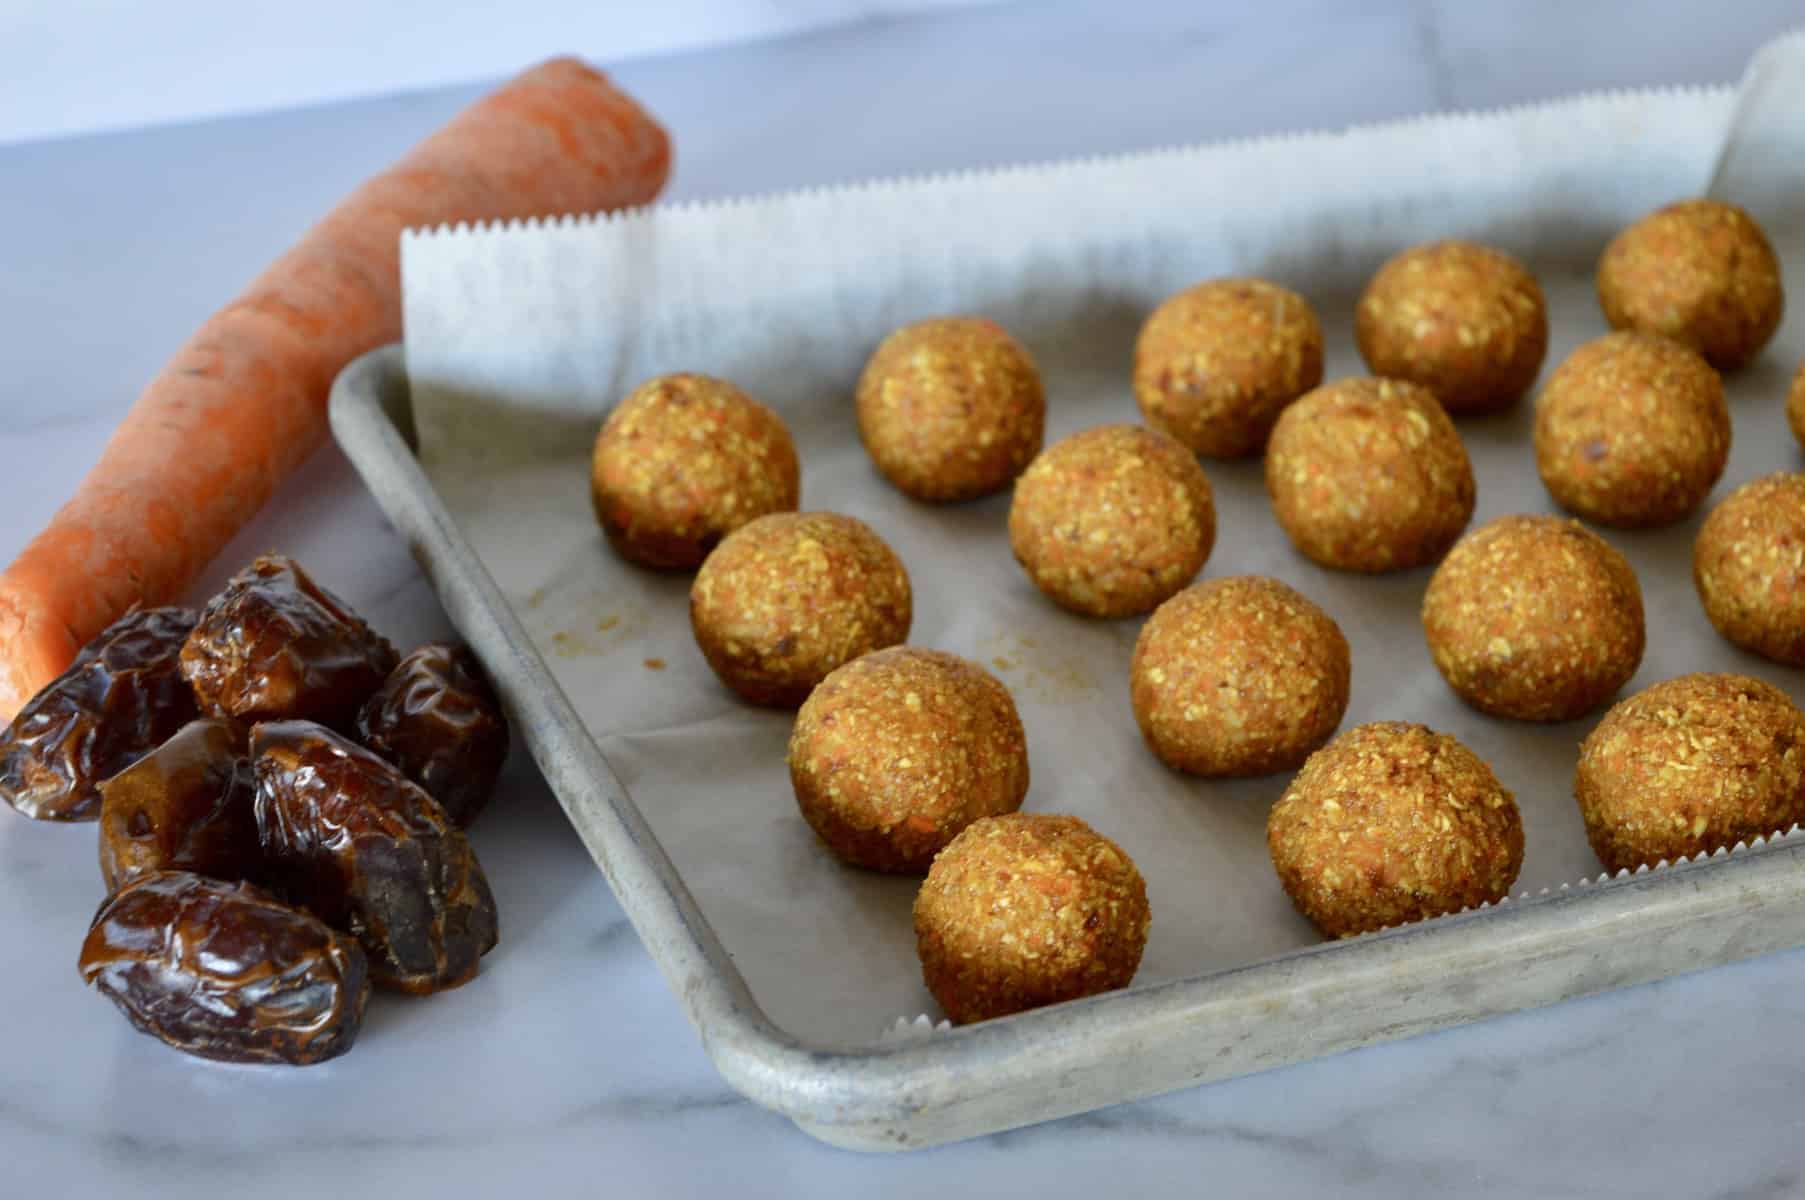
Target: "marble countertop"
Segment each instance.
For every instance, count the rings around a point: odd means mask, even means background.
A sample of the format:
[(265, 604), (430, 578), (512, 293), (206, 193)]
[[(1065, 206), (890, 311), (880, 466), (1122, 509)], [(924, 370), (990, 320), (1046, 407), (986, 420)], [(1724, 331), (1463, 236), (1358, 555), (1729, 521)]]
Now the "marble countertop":
[[(320, 1069), (282, 1073), (195, 1063), (136, 1034), (74, 975), (75, 950), (99, 895), (91, 831), (0, 818), (0, 962), (6, 963), (5, 1018), (0, 1021), (0, 1193), (23, 1195), (565, 1194), (916, 1195), (933, 1188), (1038, 1195), (1210, 1190), (1233, 1195), (1791, 1195), (1805, 1189), (1805, 1046), (1796, 1035), (1805, 953), (1787, 954), (933, 1151), (880, 1160), (825, 1148), (729, 1092), (529, 762), (517, 758), (477, 839), (508, 929), (478, 982), (426, 1004), (375, 1003), (355, 1053)], [(1235, 5), (1028, 3), (873, 25), (725, 52), (633, 63), (617, 75), (673, 128), (681, 161), (672, 196), (695, 197), (1309, 128), (1623, 86), (1732, 81), (1757, 44), (1805, 14), (1794, 0), (1718, 5), (1705, 20), (1684, 0), (1621, 7), (1564, 0), (1490, 4), (1268, 0), (1254, 16)], [(0, 463), (0, 554), (9, 558), (52, 511), (135, 394), (183, 336), (338, 197), (468, 100), (470, 89), (0, 150)], [(203, 590), (255, 551), (277, 547), (297, 555), (401, 642), (446, 632), (432, 594), (340, 455), (324, 450), (226, 554)]]

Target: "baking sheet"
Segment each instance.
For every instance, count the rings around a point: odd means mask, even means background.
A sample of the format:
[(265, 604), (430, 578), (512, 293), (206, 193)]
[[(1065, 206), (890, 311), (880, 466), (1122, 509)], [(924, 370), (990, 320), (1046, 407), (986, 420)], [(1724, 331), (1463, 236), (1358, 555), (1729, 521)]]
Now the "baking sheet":
[[(1302, 291), (1324, 319), (1330, 378), (1362, 372), (1350, 335), (1353, 298), (1386, 254), (1431, 236), (1475, 236), (1521, 254), (1536, 272), (1550, 300), (1550, 368), (1574, 345), (1606, 331), (1591, 294), (1591, 267), (1610, 233), (1659, 203), (1704, 191), (1732, 111), (1727, 93), (1609, 97), (1456, 122), (1406, 123), (1345, 138), (1302, 138), (586, 220), (407, 236), (403, 248), (407, 357), (423, 466), (665, 848), (770, 1019), (811, 1043), (870, 1045), (896, 1017), (936, 1011), (920, 982), (908, 912), (916, 882), (848, 870), (821, 849), (796, 813), (783, 760), (790, 716), (742, 706), (715, 682), (689, 637), (686, 579), (646, 573), (613, 557), (596, 529), (587, 498), (588, 447), (607, 407), (650, 374), (691, 369), (727, 376), (785, 414), (802, 453), (804, 508), (846, 511), (877, 527), (910, 567), (917, 600), (912, 640), (982, 660), (1013, 690), (1027, 729), (1034, 777), (1027, 808), (1076, 813), (1121, 843), (1146, 874), (1155, 919), (1137, 984), (1186, 977), (1269, 958), (1317, 940), (1277, 887), (1264, 847), (1264, 815), (1287, 778), (1212, 783), (1171, 774), (1143, 748), (1127, 702), (1126, 668), (1139, 621), (1091, 622), (1052, 608), (1008, 556), (1005, 497), (948, 509), (911, 503), (877, 477), (857, 442), (850, 397), (863, 358), (894, 325), (938, 312), (979, 312), (1000, 320), (1030, 347), (1048, 385), (1050, 439), (1096, 424), (1137, 419), (1127, 375), (1138, 323), (1163, 296), (1200, 279), (1231, 273), (1263, 274)], [(1339, 620), (1354, 650), (1353, 696), (1346, 722), (1411, 719), (1454, 733), (1491, 763), (1523, 807), (1528, 849), (1517, 892), (1530, 894), (1597, 874), (1569, 789), (1576, 746), (1596, 718), (1550, 727), (1494, 721), (1464, 709), (1440, 681), (1423, 647), (1416, 609), (1429, 571), (1365, 578), (1322, 571), (1295, 554), (1271, 518), (1256, 463), (1205, 463), (1218, 498), (1219, 539), (1204, 574), (1268, 573), (1298, 586)], [(1741, 669), (1801, 694), (1795, 675), (1722, 644), (1699, 611), (1687, 570), (1696, 518), (1664, 532), (1606, 535), (1638, 568), (1649, 618), (1649, 651), (1631, 689), (1692, 669)], [(1800, 463), (1781, 411), (1786, 384), (1805, 347), (1798, 305), (1764, 359), (1729, 382), (1736, 439), (1719, 496), (1748, 477)], [(1504, 513), (1553, 511), (1534, 472), (1528, 403), (1509, 415), (1461, 422), (1478, 478), (1478, 522)], [(1786, 213), (1767, 213), (1793, 281), (1805, 279), (1799, 228)]]

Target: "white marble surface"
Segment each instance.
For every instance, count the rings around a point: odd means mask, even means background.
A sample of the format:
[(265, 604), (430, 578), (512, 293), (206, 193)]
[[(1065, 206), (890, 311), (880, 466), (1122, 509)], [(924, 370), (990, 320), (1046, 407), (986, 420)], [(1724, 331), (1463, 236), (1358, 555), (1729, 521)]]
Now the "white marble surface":
[(503, 14), (483, 0), (313, 0), (304, 7), (225, 0), (161, 0), (154, 4), (52, 0), (9, 0), (0, 7), (0, 144), (130, 129), (452, 86), (510, 72), (522, 62), (554, 53), (573, 53), (612, 62), (712, 48), (995, 0), (557, 0), (511, 0)]
[[(1799, 1107), (1805, 1096), (1805, 1049), (1796, 1035), (1805, 953), (1794, 953), (944, 1149), (880, 1161), (823, 1148), (728, 1092), (528, 763), (518, 761), (476, 839), (502, 906), (506, 939), (475, 984), (427, 1004), (377, 1001), (355, 1053), (324, 1068), (282, 1073), (192, 1063), (137, 1035), (75, 979), (74, 952), (98, 894), (91, 832), (0, 818), (0, 1164), (0, 1195), (443, 1194), (918, 1194), (931, 1189), (1038, 1195), (1210, 1190), (1235, 1195), (1789, 1195), (1805, 1190)], [(673, 194), (690, 197), (1346, 123), (1448, 107), (1486, 106), (1598, 87), (1732, 80), (1755, 44), (1805, 13), (1797, 1), (1722, 5), (1705, 17), (1682, 0), (1637, 6), (1546, 2), (1493, 5), (1273, 1), (1256, 15), (1189, 4), (1014, 5), (624, 68), (620, 77), (673, 126), (682, 167)], [(10, 555), (52, 510), (141, 384), (183, 335), (334, 198), (455, 109), (466, 90), (160, 131), (0, 150), (0, 555)], [(336, 451), (320, 454), (224, 559), (275, 546), (300, 555), (401, 641), (444, 630), (432, 596)]]

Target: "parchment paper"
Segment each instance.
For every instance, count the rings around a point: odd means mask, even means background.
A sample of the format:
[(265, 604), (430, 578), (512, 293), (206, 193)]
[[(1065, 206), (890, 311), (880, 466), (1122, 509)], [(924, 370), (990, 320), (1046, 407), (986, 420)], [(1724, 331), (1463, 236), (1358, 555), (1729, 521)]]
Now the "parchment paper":
[[(1061, 613), (1035, 591), (1009, 557), (1005, 496), (957, 508), (916, 505), (883, 483), (856, 441), (851, 394), (861, 364), (882, 335), (904, 321), (951, 311), (996, 317), (1030, 347), (1048, 384), (1049, 440), (1098, 423), (1138, 420), (1127, 377), (1136, 328), (1159, 299), (1197, 280), (1238, 272), (1272, 277), (1308, 295), (1325, 323), (1331, 378), (1363, 372), (1350, 335), (1353, 298), (1383, 257), (1406, 245), (1445, 234), (1482, 238), (1526, 258), (1548, 292), (1553, 340), (1545, 373), (1576, 344), (1607, 331), (1590, 289), (1595, 258), (1612, 232), (1658, 204), (1705, 190), (1734, 108), (1729, 90), (1595, 98), (1499, 114), (1418, 121), (1353, 132), (647, 212), (629, 217), (408, 235), (403, 248), (408, 363), (425, 466), (774, 1021), (816, 1043), (869, 1044), (898, 1016), (937, 1012), (920, 982), (908, 914), (917, 882), (846, 869), (819, 847), (794, 808), (784, 760), (790, 716), (743, 706), (716, 683), (691, 642), (686, 579), (648, 573), (617, 560), (600, 537), (587, 498), (588, 449), (607, 408), (650, 374), (687, 369), (727, 376), (784, 413), (804, 461), (803, 508), (850, 512), (876, 527), (910, 567), (917, 601), (912, 641), (983, 661), (1012, 689), (1030, 736), (1032, 810), (1074, 812), (1125, 846), (1146, 874), (1155, 918), (1138, 983), (1245, 965), (1315, 941), (1278, 886), (1264, 849), (1264, 818), (1288, 777), (1220, 784), (1171, 774), (1142, 746), (1128, 704), (1126, 671), (1139, 621), (1096, 622)], [(1266, 573), (1291, 582), (1337, 617), (1354, 648), (1353, 699), (1345, 724), (1406, 718), (1454, 733), (1490, 763), (1520, 801), (1529, 843), (1518, 891), (1526, 895), (1598, 875), (1569, 788), (1578, 743), (1597, 718), (1549, 727), (1486, 719), (1460, 705), (1436, 673), (1423, 646), (1417, 609), (1429, 571), (1363, 578), (1318, 569), (1294, 553), (1270, 515), (1257, 462), (1210, 463), (1221, 534), (1204, 574)], [(1797, 674), (1733, 650), (1710, 630), (1689, 583), (1690, 544), (1701, 515), (1663, 532), (1605, 535), (1635, 563), (1646, 595), (1650, 648), (1631, 689), (1692, 669), (1736, 669), (1801, 693)], [(1756, 474), (1802, 464), (1782, 417), (1786, 381), (1805, 353), (1804, 300), (1760, 363), (1730, 380), (1735, 451), (1714, 499)], [(1528, 401), (1510, 414), (1460, 423), (1479, 479), (1476, 523), (1505, 513), (1554, 511), (1534, 471)], [(1796, 212), (1766, 211), (1795, 289), (1805, 288), (1805, 249)]]

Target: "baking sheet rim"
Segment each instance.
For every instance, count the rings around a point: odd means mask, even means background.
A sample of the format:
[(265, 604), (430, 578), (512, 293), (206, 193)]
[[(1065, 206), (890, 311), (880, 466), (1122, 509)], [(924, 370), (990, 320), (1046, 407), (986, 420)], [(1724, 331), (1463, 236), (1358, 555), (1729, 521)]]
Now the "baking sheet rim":
[[(682, 1002), (715, 1064), (731, 1086), (825, 1140), (865, 1150), (927, 1145), (1098, 1107), (1729, 961), (1805, 942), (1805, 904), (1795, 927), (1769, 921), (1769, 936), (1706, 959), (1691, 951), (1596, 983), (1575, 974), (1575, 985), (1520, 1003), (1394, 1021), (1382, 1032), (1294, 1045), (1291, 1053), (1143, 1087), (1115, 1075), (1110, 1085), (1049, 1110), (1045, 1095), (1021, 1106), (1019, 1120), (996, 1113), (952, 1132), (915, 1130), (935, 1108), (1022, 1095), (1034, 1082), (1100, 1067), (1094, 1048), (1189, 1013), (1207, 1034), (1206, 1014), (1264, 994), (1272, 1021), (1306, 993), (1383, 977), (1402, 993), (1399, 960), (1458, 962), (1490, 950), (1583, 952), (1582, 941), (1554, 942), (1584, 926), (1622, 924), (1661, 907), (1662, 930), (1696, 922), (1728, 899), (1750, 916), (1805, 897), (1805, 844), (1790, 834), (1673, 866), (1619, 873), (1356, 939), (1310, 946), (1247, 965), (1118, 991), (997, 1021), (851, 1048), (810, 1044), (769, 1021), (610, 766), (525, 635), (498, 588), (443, 510), (396, 420), (407, 387), (399, 345), (373, 350), (347, 367), (334, 385), (330, 414), (337, 439), (385, 511), (405, 535), (456, 627), (482, 657), (517, 716), (524, 741), (637, 931)], [(1516, 973), (1522, 959), (1498, 960), (1494, 969)], [(1486, 922), (1483, 940), (1466, 935), (1471, 921)], [(1465, 975), (1478, 990), (1476, 965), (1468, 960)], [(1173, 1057), (1170, 1042), (1148, 1055)]]
[[(401, 348), (389, 345), (347, 366), (334, 385), (331, 410), (334, 433), (384, 509), (408, 537), (455, 625), (481, 654), (524, 723), (524, 739), (648, 949), (681, 999), (717, 1067), (735, 1088), (829, 1142), (868, 1150), (926, 1145), (1036, 1121), (1701, 968), (1805, 942), (1805, 841), (1794, 831), (1675, 865), (1587, 878), (1489, 906), (1348, 941), (1308, 947), (1245, 965), (1129, 989), (970, 1027), (941, 1030), (898, 1019), (903, 1032), (857, 1049), (810, 1045), (768, 1020), (628, 794), (529, 642), (502, 594), (444, 511), (409, 447)], [(1401, 965), (1464, 962), (1463, 983), (1478, 989), (1485, 953), (1508, 1002), (1453, 1003), (1361, 1032), (1292, 1044), (1276, 1054), (1218, 1052), (1225, 1068), (1193, 1070), (1170, 1042), (1144, 1052), (1138, 1082), (1100, 1057), (1142, 1028), (1185, 1036), (1170, 1020), (1228, 1011), (1263, 989), (1272, 1017), (1339, 982), (1351, 991), (1377, 977), (1406, 1000)], [(731, 205), (776, 203), (868, 187), (922, 187), (987, 175), (1020, 175), (1200, 149), (1216, 151), (1414, 126), (1511, 119), (1605, 96), (1692, 97), (1719, 103), (1736, 88), (1686, 86), (1587, 94), (1487, 111), (1422, 116), (1335, 131), (1291, 133), (1195, 147), (1170, 148), (663, 207), (666, 217)], [(1624, 942), (1639, 918), (1647, 935), (1641, 958), (1599, 976), (1586, 970), (1601, 927)], [(1692, 947), (1671, 945), (1717, 910), (1744, 917), (1743, 936)], [(643, 219), (647, 210), (457, 227), (493, 228)], [(1545, 992), (1524, 996), (1521, 985), (1538, 967), (1566, 969)], [(1064, 1083), (1069, 1095), (1029, 1090), (1042, 1080)], [(1468, 937), (1465, 926), (1486, 921), (1484, 938)]]

